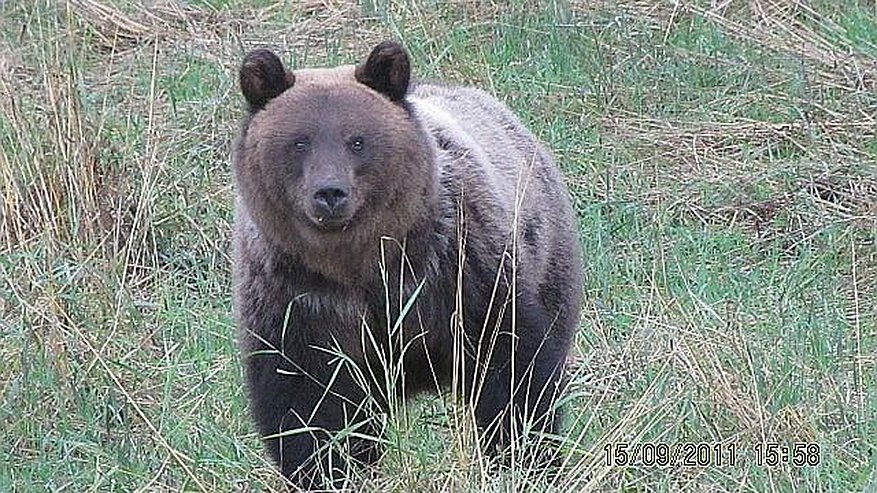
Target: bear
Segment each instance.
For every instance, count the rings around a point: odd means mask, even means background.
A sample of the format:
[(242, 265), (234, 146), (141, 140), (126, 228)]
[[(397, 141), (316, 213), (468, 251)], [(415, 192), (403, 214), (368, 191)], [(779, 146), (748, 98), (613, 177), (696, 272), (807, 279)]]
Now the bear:
[[(258, 48), (246, 55), (239, 71), (239, 83), (247, 110), (231, 157), (236, 194), (233, 233), (233, 308), (252, 418), (270, 456), (288, 480), (301, 489), (336, 487), (350, 469), (378, 461), (380, 424), (373, 417), (422, 392), (453, 392), (473, 415), (484, 450), (500, 458), (519, 437), (557, 433), (560, 414), (556, 403), (563, 389), (565, 365), (579, 321), (582, 293), (582, 262), (575, 216), (568, 190), (551, 154), (503, 103), (480, 89), (412, 81), (409, 55), (398, 42), (387, 41), (375, 46), (363, 63), (336, 67), (288, 70), (273, 51)], [(344, 448), (337, 443), (340, 430), (347, 430)]]

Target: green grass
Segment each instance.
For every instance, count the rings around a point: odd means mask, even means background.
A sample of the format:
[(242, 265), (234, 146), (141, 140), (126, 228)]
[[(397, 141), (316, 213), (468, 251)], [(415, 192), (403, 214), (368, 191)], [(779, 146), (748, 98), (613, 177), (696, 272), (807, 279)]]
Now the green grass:
[[(283, 484), (264, 456), (247, 411), (230, 312), (229, 241), (233, 197), (228, 156), (242, 110), (235, 72), (246, 48), (271, 44), (297, 67), (358, 61), (379, 39), (400, 38), (410, 50), (416, 73), (427, 79), (481, 86), (503, 98), (554, 151), (576, 201), (586, 265), (586, 299), (568, 400), (567, 467), (557, 479), (486, 472), (473, 458), (446, 398), (421, 399), (389, 423), (387, 455), (374, 475), (364, 479), (364, 491), (873, 491), (877, 486), (877, 126), (877, 12), (872, 1), (730, 2), (720, 9), (707, 2), (410, 2), (392, 0), (277, 3), (234, 0), (160, 3), (150, 10), (125, 0), (0, 3), (0, 432), (0, 491), (268, 491)], [(607, 465), (604, 446), (622, 443), (718, 443), (737, 447), (737, 464), (694, 466)], [(766, 442), (819, 444), (820, 464), (810, 467), (757, 465), (755, 445)]]

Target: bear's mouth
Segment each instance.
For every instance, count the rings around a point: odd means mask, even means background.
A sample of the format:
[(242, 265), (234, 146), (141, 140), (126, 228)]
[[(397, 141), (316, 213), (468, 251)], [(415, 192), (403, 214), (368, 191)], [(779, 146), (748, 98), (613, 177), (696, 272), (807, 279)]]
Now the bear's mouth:
[(350, 218), (339, 216), (311, 216), (309, 218), (312, 225), (318, 230), (325, 233), (342, 232), (346, 230), (350, 223)]

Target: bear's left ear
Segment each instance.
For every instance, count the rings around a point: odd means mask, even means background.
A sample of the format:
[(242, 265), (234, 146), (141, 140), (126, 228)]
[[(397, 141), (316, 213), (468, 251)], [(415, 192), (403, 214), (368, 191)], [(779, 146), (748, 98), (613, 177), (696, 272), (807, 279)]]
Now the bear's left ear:
[(295, 77), (291, 72), (287, 72), (279, 58), (272, 51), (265, 49), (257, 49), (246, 55), (239, 72), (240, 87), (243, 94), (253, 112), (261, 109), (269, 102), (294, 84)]
[(393, 102), (401, 101), (407, 93), (410, 75), (410, 67), (408, 55), (404, 48), (398, 43), (391, 41), (384, 41), (374, 48), (366, 61), (356, 67), (355, 74), (356, 80), (365, 85), (388, 97)]

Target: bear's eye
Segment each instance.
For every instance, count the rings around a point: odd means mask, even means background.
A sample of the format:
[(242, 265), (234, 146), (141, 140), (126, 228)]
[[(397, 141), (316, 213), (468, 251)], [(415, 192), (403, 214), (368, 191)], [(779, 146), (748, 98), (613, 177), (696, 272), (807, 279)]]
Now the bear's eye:
[(351, 151), (355, 153), (358, 153), (362, 151), (364, 147), (364, 142), (362, 137), (354, 137), (348, 141), (348, 146)]
[(298, 139), (294, 141), (293, 146), (294, 150), (298, 153), (302, 153), (307, 151), (309, 147), (309, 141), (306, 139)]

